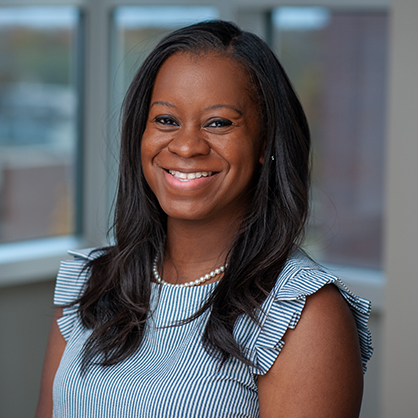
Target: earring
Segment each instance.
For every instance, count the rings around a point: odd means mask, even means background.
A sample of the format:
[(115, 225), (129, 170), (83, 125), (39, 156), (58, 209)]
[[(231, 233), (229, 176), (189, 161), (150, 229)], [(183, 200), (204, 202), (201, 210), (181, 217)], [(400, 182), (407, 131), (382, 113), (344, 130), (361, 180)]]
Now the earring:
[(273, 155), (271, 156), (271, 160), (273, 160), (274, 162), (275, 159)]

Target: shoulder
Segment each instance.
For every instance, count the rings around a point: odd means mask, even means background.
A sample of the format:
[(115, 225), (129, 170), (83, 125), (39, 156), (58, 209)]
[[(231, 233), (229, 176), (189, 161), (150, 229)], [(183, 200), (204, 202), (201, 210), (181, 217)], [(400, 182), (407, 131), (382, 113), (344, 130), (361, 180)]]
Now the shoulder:
[[(323, 302), (329, 301), (338, 302), (338, 306), (342, 307), (354, 317), (357, 326), (365, 345), (369, 345), (372, 342), (368, 339), (370, 336), (367, 327), (368, 320), (371, 312), (371, 302), (364, 298), (353, 293), (340, 278), (312, 260), (301, 251), (296, 251), (286, 264), (269, 296), (265, 300), (264, 304), (272, 307), (276, 304), (282, 304), (286, 302), (298, 304), (304, 309), (308, 298), (311, 305), (313, 300), (319, 300)], [(331, 284), (335, 286), (326, 286)]]
[(324, 268), (311, 259), (301, 250), (296, 250), (288, 260), (278, 277), (276, 283), (271, 292), (271, 296), (275, 296), (281, 299), (287, 299), (298, 298), (312, 294), (327, 284), (340, 282), (339, 278), (325, 270)]
[[(336, 287), (327, 285), (308, 297), (302, 314), (297, 326), (293, 329), (288, 329), (283, 337), (285, 344), (280, 355), (266, 374), (259, 377), (260, 417), (289, 416), (300, 417), (308, 415), (314, 417), (332, 416), (337, 417), (353, 417), (358, 416), (361, 402), (363, 378), (360, 346), (356, 323), (350, 308)], [(277, 409), (276, 404), (280, 404), (280, 414)]]
[(268, 372), (287, 343), (288, 331), (303, 328), (298, 325), (303, 316), (305, 324), (312, 318), (315, 323), (330, 321), (328, 325), (330, 330), (336, 325), (332, 322), (337, 318), (343, 319), (347, 318), (355, 324), (356, 335), (360, 342), (361, 357), (364, 370), (372, 354), (371, 337), (367, 324), (371, 308), (370, 302), (352, 293), (342, 281), (335, 275), (331, 274), (300, 251), (296, 251), (289, 259), (279, 275), (273, 288), (262, 304), (258, 314), (259, 324), (257, 325), (247, 317), (242, 317), (237, 321), (235, 333), (239, 342), (244, 348), (250, 361), (254, 363), (253, 374), (263, 375)]
[[(292, 345), (302, 347), (302, 341), (309, 342), (309, 347), (313, 348), (323, 345), (326, 351), (334, 351), (334, 344), (341, 344), (345, 347), (351, 340), (357, 348), (358, 342), (357, 329), (354, 317), (350, 308), (336, 286), (330, 285), (326, 285), (308, 297), (307, 297), (302, 314), (296, 328), (287, 330), (283, 338), (285, 345), (284, 352)], [(360, 354), (360, 350), (356, 350), (356, 354)]]
[(94, 247), (90, 248), (73, 250), (68, 250), (68, 254), (74, 257), (74, 259), (86, 260), (87, 261), (93, 260), (99, 257), (105, 253), (107, 253), (106, 252), (108, 248), (105, 248)]
[(101, 249), (92, 248), (88, 249), (67, 251), (73, 258), (61, 262), (56, 281), (54, 296), (54, 305), (62, 308), (62, 314), (57, 322), (62, 335), (67, 342), (70, 337), (77, 316), (78, 308), (77, 301), (84, 291), (90, 275), (87, 266), (90, 261), (95, 259), (106, 252), (106, 249)]
[(67, 253), (72, 256), (72, 259), (61, 261), (57, 277), (54, 298), (54, 305), (62, 306), (71, 303), (79, 297), (89, 277), (89, 273), (86, 268), (88, 263), (93, 260), (104, 254), (105, 250), (97, 248), (88, 248), (90, 249), (76, 250), (71, 250)]

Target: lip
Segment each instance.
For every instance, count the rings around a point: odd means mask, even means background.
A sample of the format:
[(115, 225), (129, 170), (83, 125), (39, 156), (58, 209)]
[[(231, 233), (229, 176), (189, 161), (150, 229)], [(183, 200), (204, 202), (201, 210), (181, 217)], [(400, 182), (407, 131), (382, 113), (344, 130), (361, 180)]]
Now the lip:
[[(189, 191), (198, 190), (204, 187), (213, 181), (216, 177), (218, 173), (213, 171), (207, 170), (176, 169), (163, 169), (164, 177), (166, 182), (169, 186), (178, 190), (182, 190)], [(204, 176), (198, 177), (191, 179), (180, 179), (169, 172), (178, 172), (187, 174), (196, 173), (211, 173), (211, 176)]]
[(202, 177), (208, 177), (212, 176), (213, 172), (211, 171), (197, 171), (187, 172), (179, 170), (167, 170), (171, 175), (178, 179), (182, 181), (189, 181), (201, 178)]

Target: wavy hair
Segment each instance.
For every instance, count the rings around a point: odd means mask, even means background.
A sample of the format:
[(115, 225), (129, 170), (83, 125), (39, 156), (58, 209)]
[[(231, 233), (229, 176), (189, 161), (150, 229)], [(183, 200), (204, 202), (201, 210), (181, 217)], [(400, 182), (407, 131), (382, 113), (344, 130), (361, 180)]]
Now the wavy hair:
[(207, 21), (177, 30), (162, 39), (140, 67), (129, 88), (123, 104), (119, 179), (115, 210), (114, 229), (115, 245), (106, 248), (105, 252), (87, 264), (91, 274), (85, 291), (78, 301), (82, 324), (93, 332), (85, 344), (82, 371), (93, 361), (106, 366), (117, 364), (136, 351), (140, 346), (149, 312), (153, 261), (156, 255), (162, 257), (166, 240), (166, 216), (144, 178), (141, 165), (141, 139), (146, 125), (153, 86), (158, 70), (167, 58), (179, 52), (195, 54), (216, 53), (234, 60), (246, 69), (257, 96), (263, 130), (261, 141), (265, 141), (265, 157), (260, 169), (248, 210), (227, 256), (229, 266), (210, 297), (188, 321), (193, 320), (209, 309), (210, 313), (203, 337), (203, 345), (213, 356), (219, 356), (221, 364), (232, 355), (247, 364), (251, 364), (233, 337), (233, 327), (239, 315), (248, 315), (256, 321), (256, 313), (274, 285), (289, 256), (300, 243), (308, 213), (310, 135), (304, 112), (287, 76), (278, 60), (265, 42), (255, 35), (241, 30), (234, 24), (222, 21)]

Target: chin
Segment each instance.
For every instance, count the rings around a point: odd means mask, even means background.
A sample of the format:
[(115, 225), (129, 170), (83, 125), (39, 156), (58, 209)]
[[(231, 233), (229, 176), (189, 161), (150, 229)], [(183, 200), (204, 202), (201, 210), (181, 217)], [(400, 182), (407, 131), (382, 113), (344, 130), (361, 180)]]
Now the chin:
[(168, 213), (166, 212), (168, 220), (169, 219), (183, 221), (194, 221), (199, 222), (207, 220), (209, 221), (212, 217), (208, 214), (203, 214), (199, 212), (186, 212), (182, 211), (181, 213), (173, 211)]

